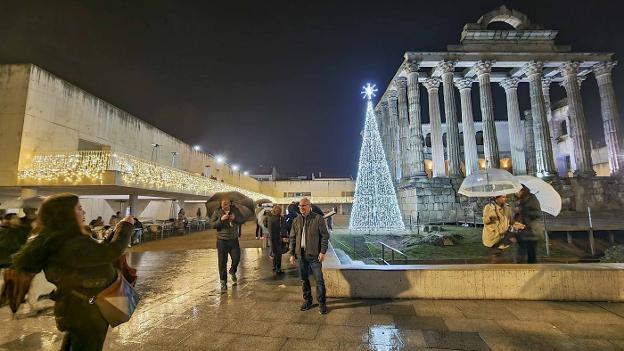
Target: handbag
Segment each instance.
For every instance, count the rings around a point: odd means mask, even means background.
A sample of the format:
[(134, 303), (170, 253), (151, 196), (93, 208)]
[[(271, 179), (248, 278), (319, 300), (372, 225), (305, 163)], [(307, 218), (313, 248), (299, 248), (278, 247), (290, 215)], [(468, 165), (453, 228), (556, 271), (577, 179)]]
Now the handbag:
[[(126, 322), (130, 319), (138, 304), (140, 297), (133, 287), (124, 277), (123, 273), (118, 270), (117, 279), (110, 285), (95, 296), (87, 298), (88, 304), (95, 304), (103, 317), (113, 328)], [(85, 298), (87, 296), (75, 291), (71, 291), (74, 295)]]

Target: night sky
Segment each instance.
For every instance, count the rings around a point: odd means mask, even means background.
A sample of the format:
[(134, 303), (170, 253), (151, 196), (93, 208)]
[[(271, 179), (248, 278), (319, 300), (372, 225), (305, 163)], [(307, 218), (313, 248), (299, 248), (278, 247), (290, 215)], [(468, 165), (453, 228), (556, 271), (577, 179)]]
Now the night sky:
[[(548, 29), (559, 29), (557, 44), (571, 44), (574, 51), (614, 52), (623, 63), (615, 68), (614, 79), (620, 111), (624, 110), (624, 48), (622, 12), (624, 6), (617, 1), (441, 1), (206, 1), (201, 3), (148, 1), (33, 1), (0, 2), (0, 63), (32, 62), (190, 144), (200, 144), (206, 152), (225, 155), (231, 161), (254, 173), (268, 173), (274, 165), (282, 175), (307, 174), (322, 171), (324, 176), (356, 176), (365, 105), (359, 94), (361, 85), (370, 81), (384, 89), (400, 64), (405, 51), (446, 51), (446, 44), (458, 44), (463, 25), (504, 4), (528, 15), (532, 22), (542, 24)], [(583, 85), (585, 109), (593, 142), (603, 142), (597, 86), (592, 74)], [(493, 85), (496, 119), (506, 119), (504, 90)], [(529, 108), (528, 89), (524, 83), (519, 90), (521, 109)], [(564, 96), (563, 88), (553, 84), (551, 88), (553, 101)], [(479, 106), (475, 104), (475, 119), (480, 120)], [(427, 106), (424, 102), (421, 108), (426, 121)]]

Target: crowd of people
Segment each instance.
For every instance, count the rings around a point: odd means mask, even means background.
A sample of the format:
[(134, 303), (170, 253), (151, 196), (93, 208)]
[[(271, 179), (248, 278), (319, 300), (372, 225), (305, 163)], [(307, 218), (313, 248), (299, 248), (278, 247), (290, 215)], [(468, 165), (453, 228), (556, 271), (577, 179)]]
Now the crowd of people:
[[(122, 218), (120, 211), (111, 217), (108, 224), (114, 231), (103, 240), (93, 240), (91, 228), (105, 225), (101, 216), (91, 221), (87, 227), (84, 223), (84, 212), (76, 195), (60, 194), (45, 199), (37, 214), (35, 209), (24, 209), (25, 215), (20, 218), (15, 213), (3, 214), (0, 226), (0, 266), (12, 277), (27, 277), (12, 283), (28, 282), (33, 275), (43, 271), (47, 280), (57, 286), (53, 294), (54, 310), (58, 329), (65, 332), (62, 350), (101, 350), (108, 330), (109, 322), (91, 300), (116, 281), (121, 273), (126, 280), (133, 282), (136, 278), (122, 258), (137, 225), (143, 226), (131, 215)], [(302, 286), (303, 302), (299, 309), (306, 311), (314, 307), (310, 278), (314, 276), (316, 284), (316, 298), (320, 314), (328, 313), (322, 267), (328, 249), (331, 225), (306, 197), (292, 203), (283, 214), (282, 207), (275, 205), (269, 207), (260, 205), (256, 215), (257, 225), (256, 238), (266, 238), (270, 246), (273, 271), (276, 276), (283, 274), (282, 255), (288, 253), (290, 265), (297, 266)], [(515, 196), (517, 202), (512, 206), (505, 195), (494, 197), (483, 209), (483, 243), (496, 256), (517, 245), (521, 262), (536, 263), (536, 244), (543, 234), (540, 205), (536, 197), (524, 186)], [(228, 276), (233, 286), (238, 282), (237, 272), (241, 257), (240, 239), (241, 227), (248, 218), (228, 198), (224, 198), (210, 217), (209, 224), (217, 233), (217, 261), (221, 290), (228, 289)], [(9, 289), (3, 289), (2, 300), (23, 299), (12, 295)], [(178, 214), (178, 219), (184, 222), (185, 214), (183, 208)], [(228, 270), (228, 258), (231, 262)]]
[(527, 187), (523, 185), (521, 190), (515, 193), (516, 201), (515, 206), (509, 205), (507, 195), (500, 195), (493, 198), (485, 206), (483, 210), (483, 224), (482, 241), (485, 246), (491, 249), (494, 262), (505, 250), (517, 245), (516, 263), (537, 263), (537, 244), (544, 234), (544, 228), (542, 220), (542, 213), (539, 202), (535, 195), (531, 193)]

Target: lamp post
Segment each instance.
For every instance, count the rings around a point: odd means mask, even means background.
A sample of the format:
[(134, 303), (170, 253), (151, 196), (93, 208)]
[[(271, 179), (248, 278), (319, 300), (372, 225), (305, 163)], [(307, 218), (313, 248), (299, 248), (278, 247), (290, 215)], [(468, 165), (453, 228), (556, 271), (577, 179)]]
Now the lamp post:
[(174, 151), (172, 152), (171, 153), (171, 167), (175, 167), (176, 155), (177, 157), (178, 153)]
[(152, 146), (152, 150), (151, 161), (153, 162), (157, 162), (158, 158), (158, 152), (159, 148), (161, 145), (156, 143), (152, 143), (151, 146)]

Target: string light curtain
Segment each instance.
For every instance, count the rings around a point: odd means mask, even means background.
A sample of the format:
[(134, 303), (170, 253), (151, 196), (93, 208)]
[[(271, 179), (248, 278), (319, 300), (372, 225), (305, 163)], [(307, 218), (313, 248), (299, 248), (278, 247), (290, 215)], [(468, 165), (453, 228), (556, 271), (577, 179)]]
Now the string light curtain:
[(368, 98), (365, 122), (362, 135), (363, 139), (361, 148), (355, 192), (350, 220), (349, 229), (354, 230), (403, 230), (404, 226), (388, 166), (382, 145), (381, 140), (371, 99), (376, 89), (369, 84), (364, 90), (363, 94)]

